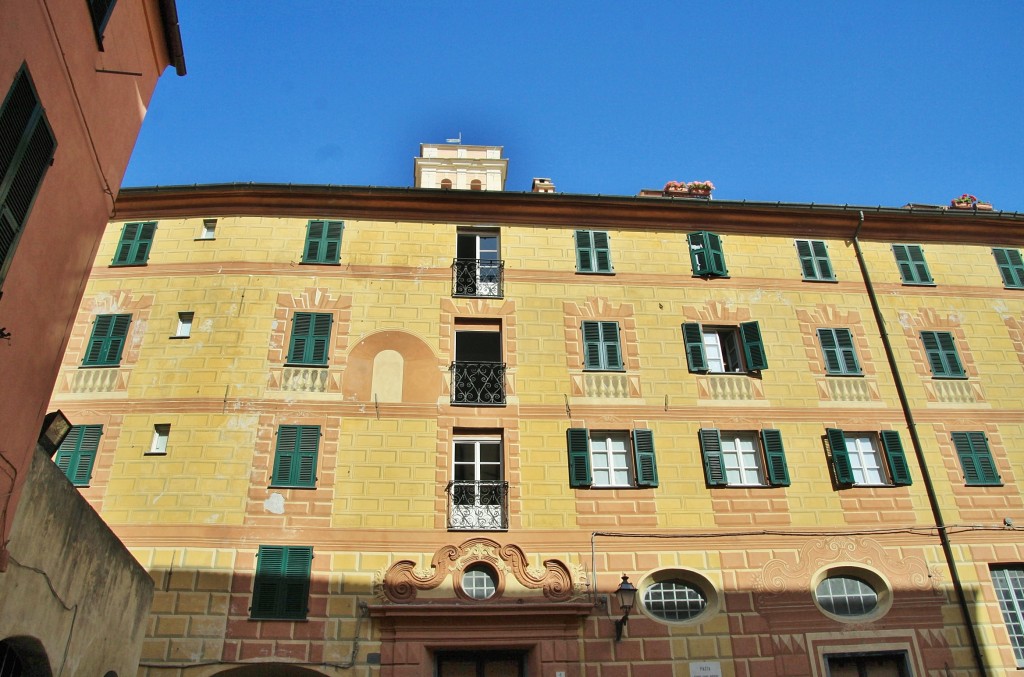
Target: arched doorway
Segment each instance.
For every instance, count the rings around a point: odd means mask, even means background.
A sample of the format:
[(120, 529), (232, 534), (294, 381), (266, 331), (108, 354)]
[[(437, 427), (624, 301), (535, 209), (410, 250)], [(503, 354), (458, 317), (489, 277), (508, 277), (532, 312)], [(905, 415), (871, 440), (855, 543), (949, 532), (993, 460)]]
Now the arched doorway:
[(7, 637), (0, 642), (0, 677), (53, 677), (45, 649), (40, 641), (33, 637), (25, 636)]
[(256, 664), (234, 667), (215, 674), (227, 677), (323, 677), (324, 673), (311, 669), (289, 664), (260, 663)]

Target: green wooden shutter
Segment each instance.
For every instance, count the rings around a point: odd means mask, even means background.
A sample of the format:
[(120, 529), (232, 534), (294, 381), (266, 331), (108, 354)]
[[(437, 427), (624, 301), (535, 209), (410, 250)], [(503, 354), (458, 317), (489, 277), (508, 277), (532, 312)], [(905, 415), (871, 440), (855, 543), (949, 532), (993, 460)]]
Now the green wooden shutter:
[(308, 612), (308, 600), (311, 566), (313, 555), (311, 546), (292, 546), (287, 549), (284, 571), (285, 579), (284, 598), (282, 604), (282, 617), (289, 619), (305, 619)]
[(102, 433), (102, 425), (85, 425), (81, 426), (73, 426), (71, 430), (56, 452), (54, 461), (59, 468), (75, 486), (88, 486)]
[(88, 6), (96, 40), (100, 50), (103, 51), (103, 43), (104, 31), (117, 0), (88, 0)]
[(1015, 249), (999, 248), (993, 248), (992, 252), (994, 256), (1005, 287), (1010, 288), (1024, 288), (1024, 262), (1019, 251)]
[(954, 432), (950, 434), (963, 469), (966, 485), (994, 485), (1001, 486), (1001, 479), (998, 473), (984, 433), (980, 431), (972, 432)]
[(893, 244), (892, 247), (902, 280), (906, 284), (931, 284), (932, 280), (924, 256), (922, 246), (916, 245)]
[(328, 263), (338, 263), (340, 259), (340, 249), (344, 222), (330, 221), (326, 223), (325, 234), (325, 240), (323, 250), (324, 254), (323, 258), (323, 262)]
[(607, 232), (601, 231), (592, 231), (594, 252), (595, 272), (601, 272), (608, 273), (612, 272), (612, 268), (610, 256), (610, 241)]
[(295, 454), (298, 441), (299, 427), (288, 425), (279, 427), (275, 452), (275, 458), (271, 481), (271, 486), (287, 486), (291, 483), (295, 461)]
[(612, 370), (619, 370), (623, 368), (619, 336), (619, 328), (617, 322), (601, 322), (602, 341), (603, 345), (605, 361), (605, 368)]
[(288, 359), (288, 363), (302, 364), (305, 362), (309, 344), (313, 321), (313, 313), (295, 313), (293, 319), (291, 337)]
[(765, 455), (768, 481), (772, 486), (790, 486), (790, 481), (784, 448), (780, 431), (776, 429), (762, 429), (761, 433), (762, 443)]
[(831, 281), (835, 279), (828, 254), (826, 242), (818, 240), (795, 240), (804, 280)]
[(826, 434), (830, 447), (832, 462), (837, 483), (845, 485), (850, 485), (854, 484), (854, 478), (852, 468), (847, 449), (845, 435), (842, 429), (828, 428)]
[(140, 224), (133, 257), (132, 263), (137, 264), (145, 264), (148, 260), (148, 256), (151, 250), (156, 227), (156, 222), (149, 222)]
[(841, 328), (836, 329), (820, 328), (818, 334), (828, 374), (860, 374), (861, 370), (856, 355), (852, 333), (849, 329)]
[(120, 314), (116, 315), (99, 315), (95, 318), (92, 331), (87, 347), (83, 366), (115, 366), (119, 365), (131, 320), (131, 314)]
[(307, 426), (283, 425), (278, 428), (278, 436), (275, 453), (275, 459), (271, 485), (277, 487), (295, 487), (304, 488), (315, 487), (320, 428), (319, 426)]
[(658, 478), (652, 430), (646, 429), (634, 429), (633, 434), (633, 440), (635, 456), (636, 476), (636, 483), (638, 487), (658, 487)]
[(307, 238), (303, 262), (308, 263), (313, 263), (320, 262), (320, 256), (325, 228), (324, 221), (314, 221), (310, 220), (307, 225)]
[(690, 250), (691, 262), (694, 275), (703, 276), (727, 276), (728, 272), (725, 265), (724, 254), (720, 238), (717, 234), (704, 231), (689, 233), (687, 237)]
[(850, 374), (860, 374), (861, 370), (856, 355), (852, 332), (847, 328), (834, 329), (837, 344), (845, 373)]
[(601, 370), (618, 370), (622, 369), (621, 351), (619, 337), (618, 322), (611, 322), (583, 321), (582, 330), (584, 345), (584, 365), (586, 369)]
[(703, 429), (699, 430), (699, 437), (707, 486), (726, 486), (728, 482), (725, 470), (725, 465), (719, 429)]
[(589, 431), (584, 428), (569, 428), (567, 432), (567, 450), (569, 478), (569, 487), (589, 487), (592, 483), (589, 447)]
[(768, 367), (765, 348), (762, 340), (758, 322), (754, 321), (739, 324), (742, 342), (748, 371), (758, 371), (767, 369)]
[(720, 236), (714, 233), (706, 233), (708, 250), (708, 256), (711, 274), (724, 277), (728, 275), (725, 263), (724, 254)]
[(685, 348), (688, 366), (690, 372), (707, 372), (708, 368), (703, 339), (703, 333), (700, 323), (682, 323), (682, 329), (684, 338)]
[(329, 351), (330, 335), (333, 318), (332, 314), (318, 313), (313, 315), (310, 330), (310, 339), (307, 345), (308, 358), (307, 362), (311, 364), (327, 365)]
[(600, 369), (602, 366), (601, 333), (600, 322), (584, 321), (582, 324), (582, 330), (584, 345), (584, 365), (586, 369)]
[(56, 147), (56, 141), (25, 66), (16, 75), (12, 86), (0, 107), (0, 288), (13, 258), (13, 253), (41, 185), (43, 178), (53, 159)]
[(308, 611), (308, 598), (311, 563), (313, 555), (311, 546), (260, 546), (257, 556), (257, 563), (250, 616), (255, 619), (267, 619), (300, 620), (305, 619)]
[(136, 223), (127, 223), (123, 226), (120, 239), (116, 249), (113, 265), (128, 265), (131, 261), (131, 257), (133, 245), (138, 234), (140, 224)]
[(307, 225), (307, 237), (304, 252), (303, 263), (338, 263), (340, 256), (340, 249), (344, 223), (339, 221), (310, 220)]
[(594, 264), (593, 247), (591, 231), (583, 230), (575, 231), (575, 240), (578, 272), (595, 272)]
[(881, 431), (879, 435), (887, 457), (893, 484), (897, 486), (911, 485), (912, 481), (909, 466), (899, 433), (891, 431)]
[(938, 377), (964, 377), (965, 373), (957, 353), (953, 336), (950, 332), (928, 331), (922, 331), (920, 335), (933, 376)]
[(126, 223), (123, 228), (112, 265), (117, 266), (143, 265), (147, 263), (155, 233), (156, 222), (147, 222), (145, 223)]
[(946, 366), (947, 375), (955, 377), (963, 377), (965, 374), (956, 349), (953, 335), (949, 332), (936, 332), (938, 340), (938, 344), (943, 356)]

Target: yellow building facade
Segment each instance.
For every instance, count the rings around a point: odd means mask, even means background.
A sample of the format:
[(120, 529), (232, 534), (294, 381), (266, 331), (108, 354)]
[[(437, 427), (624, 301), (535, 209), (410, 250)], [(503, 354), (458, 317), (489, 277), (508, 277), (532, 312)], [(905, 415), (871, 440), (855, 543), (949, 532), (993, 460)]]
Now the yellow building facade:
[[(473, 190), (230, 185), (123, 190), (94, 267), (52, 400), (81, 432), (57, 454), (57, 462), (150, 573), (157, 584), (140, 671), (145, 675), (282, 674), (604, 677), (819, 675), (996, 675), (1023, 666), (1024, 507), (1017, 477), (1024, 477), (1024, 277), (1021, 216), (935, 208), (880, 209), (739, 203), (662, 193), (625, 197), (503, 192), (504, 174)], [(638, 591), (625, 623), (616, 592), (625, 574)]]

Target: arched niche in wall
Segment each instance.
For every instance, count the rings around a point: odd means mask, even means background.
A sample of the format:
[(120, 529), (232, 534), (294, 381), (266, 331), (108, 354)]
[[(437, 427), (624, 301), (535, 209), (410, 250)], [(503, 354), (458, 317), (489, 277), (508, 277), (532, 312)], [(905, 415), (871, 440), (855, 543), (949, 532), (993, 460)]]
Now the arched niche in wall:
[(376, 393), (378, 402), (436, 402), (441, 393), (442, 377), (438, 370), (438, 360), (433, 351), (418, 337), (403, 331), (393, 330), (373, 333), (359, 341), (350, 352), (343, 380), (343, 395), (346, 400), (370, 402)]
[(53, 677), (46, 651), (41, 641), (35, 637), (27, 636), (12, 636), (0, 641), (0, 664), (11, 669), (11, 673), (25, 677)]
[(320, 677), (326, 673), (298, 666), (266, 662), (247, 666), (232, 668), (216, 673), (217, 676), (234, 677)]

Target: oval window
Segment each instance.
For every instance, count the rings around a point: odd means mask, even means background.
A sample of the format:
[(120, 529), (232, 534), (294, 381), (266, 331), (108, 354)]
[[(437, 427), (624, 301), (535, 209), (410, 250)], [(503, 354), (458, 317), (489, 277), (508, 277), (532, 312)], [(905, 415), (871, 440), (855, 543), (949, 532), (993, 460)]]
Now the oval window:
[(705, 610), (708, 601), (705, 593), (699, 588), (685, 581), (677, 579), (671, 579), (654, 583), (645, 589), (643, 599), (645, 608), (654, 616), (660, 619), (670, 621), (683, 621), (693, 619)]
[(497, 590), (497, 579), (493, 570), (488, 566), (477, 564), (466, 569), (462, 576), (461, 582), (464, 593), (472, 599), (483, 600), (493, 597)]
[(821, 581), (815, 591), (816, 600), (823, 610), (838, 616), (858, 616), (868, 614), (875, 610), (878, 605), (878, 595), (875, 589), (865, 581), (859, 578), (851, 576), (830, 576)]

